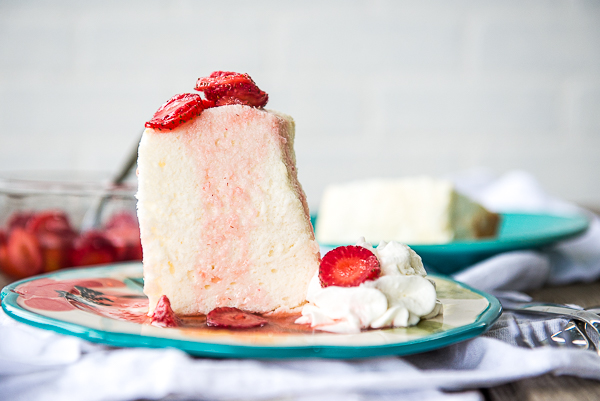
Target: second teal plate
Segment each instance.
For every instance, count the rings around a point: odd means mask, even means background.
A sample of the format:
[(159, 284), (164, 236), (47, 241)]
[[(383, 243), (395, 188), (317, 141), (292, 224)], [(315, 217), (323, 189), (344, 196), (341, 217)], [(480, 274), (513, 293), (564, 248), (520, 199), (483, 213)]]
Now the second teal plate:
[[(534, 249), (549, 245), (558, 241), (572, 238), (585, 232), (589, 225), (588, 219), (581, 215), (564, 215), (513, 213), (501, 213), (502, 218), (499, 235), (493, 239), (469, 241), (457, 241), (446, 244), (407, 244), (421, 256), (425, 265), (431, 269), (444, 274), (452, 274), (489, 257), (504, 252), (525, 249)], [(325, 248), (337, 246), (329, 244), (320, 244)], [(316, 221), (316, 216), (313, 221), (313, 226)]]

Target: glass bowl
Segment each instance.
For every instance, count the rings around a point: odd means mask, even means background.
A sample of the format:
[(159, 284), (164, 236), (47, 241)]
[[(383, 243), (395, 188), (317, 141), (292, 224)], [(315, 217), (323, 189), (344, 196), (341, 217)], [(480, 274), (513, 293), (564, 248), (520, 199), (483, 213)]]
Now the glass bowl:
[(124, 261), (141, 260), (142, 256), (138, 222), (137, 223), (135, 194), (138, 183), (127, 182), (118, 186), (110, 185), (105, 175), (96, 173), (54, 172), (13, 172), (0, 174), (0, 270), (9, 281), (64, 268), (114, 263)]

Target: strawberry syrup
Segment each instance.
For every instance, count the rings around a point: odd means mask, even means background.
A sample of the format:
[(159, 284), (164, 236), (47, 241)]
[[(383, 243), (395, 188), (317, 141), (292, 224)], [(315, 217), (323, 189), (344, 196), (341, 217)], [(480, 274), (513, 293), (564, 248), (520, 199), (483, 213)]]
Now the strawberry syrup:
[[(148, 306), (148, 298), (143, 294), (128, 290), (126, 286), (122, 281), (110, 278), (78, 279), (59, 281), (47, 278), (26, 282), (13, 290), (20, 295), (23, 305), (30, 308), (53, 312), (65, 312), (78, 309), (83, 311), (112, 319), (141, 324), (151, 324), (151, 317), (147, 316)], [(294, 324), (295, 320), (300, 317), (300, 313), (271, 315), (267, 314), (262, 316), (267, 322), (265, 326), (242, 329), (230, 329), (207, 326), (206, 321), (206, 315), (186, 316), (178, 316), (178, 329), (182, 329), (190, 336), (209, 334), (257, 334), (268, 337), (274, 335), (307, 334), (315, 331), (307, 325)]]

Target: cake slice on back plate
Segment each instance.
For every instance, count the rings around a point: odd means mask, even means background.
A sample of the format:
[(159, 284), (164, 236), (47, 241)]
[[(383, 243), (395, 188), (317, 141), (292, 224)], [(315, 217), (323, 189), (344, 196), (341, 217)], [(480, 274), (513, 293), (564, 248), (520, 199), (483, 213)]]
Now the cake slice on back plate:
[(304, 305), (307, 285), (320, 264), (319, 249), (314, 237), (305, 196), (298, 180), (293, 146), (295, 129), (293, 119), (283, 114), (263, 109), (269, 97), (245, 74), (215, 72), (209, 77), (199, 79), (196, 89), (204, 92), (205, 100), (196, 94), (177, 95), (159, 109), (148, 123), (139, 146), (138, 167), (138, 212), (143, 250), (144, 290), (149, 299), (149, 315), (164, 294), (168, 299), (174, 312), (182, 315), (205, 314), (218, 307), (233, 307), (252, 312), (287, 312)]
[(482, 206), (456, 191), (451, 181), (423, 177), (393, 179), (372, 179), (328, 186), (323, 194), (316, 226), (316, 237), (322, 244), (340, 244), (353, 243), (357, 237), (364, 236), (369, 242), (376, 243), (382, 240), (391, 240), (411, 244), (443, 244), (453, 241), (495, 237), (499, 228), (500, 216), (487, 210)]

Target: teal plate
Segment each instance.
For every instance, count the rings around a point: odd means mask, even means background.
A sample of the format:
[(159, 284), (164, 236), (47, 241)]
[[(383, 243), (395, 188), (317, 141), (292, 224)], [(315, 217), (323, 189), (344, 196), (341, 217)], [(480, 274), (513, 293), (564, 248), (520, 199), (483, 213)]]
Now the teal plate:
[[(582, 215), (564, 215), (513, 213), (502, 213), (500, 228), (498, 236), (492, 239), (468, 241), (457, 241), (446, 244), (407, 244), (420, 255), (425, 265), (431, 270), (444, 274), (451, 274), (459, 271), (473, 264), (500, 253), (510, 251), (526, 249), (536, 249), (547, 246), (559, 241), (575, 237), (585, 232), (589, 226), (589, 219)], [(340, 245), (320, 244), (325, 248), (331, 248)], [(316, 217), (313, 217), (313, 225), (316, 224)]]
[(445, 311), (434, 319), (423, 320), (415, 327), (363, 331), (357, 334), (335, 334), (311, 330), (306, 326), (293, 324), (294, 315), (286, 321), (273, 321), (261, 328), (246, 330), (230, 330), (207, 327), (201, 317), (187, 321), (182, 328), (161, 328), (150, 325), (146, 316), (147, 300), (142, 291), (142, 267), (139, 262), (90, 268), (70, 269), (19, 281), (4, 288), (1, 295), (3, 309), (11, 317), (26, 324), (64, 334), (76, 336), (89, 341), (119, 347), (177, 348), (195, 356), (225, 358), (340, 358), (345, 359), (414, 354), (439, 348), (477, 336), (486, 331), (501, 314), (501, 306), (494, 297), (442, 276), (430, 275), (436, 282), (438, 295)]

